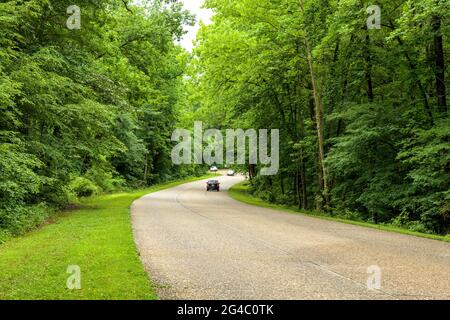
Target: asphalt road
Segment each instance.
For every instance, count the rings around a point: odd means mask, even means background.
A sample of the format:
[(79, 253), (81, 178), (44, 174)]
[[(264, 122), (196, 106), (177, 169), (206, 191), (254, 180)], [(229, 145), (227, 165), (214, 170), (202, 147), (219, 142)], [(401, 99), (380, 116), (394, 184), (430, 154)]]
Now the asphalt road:
[[(205, 191), (206, 181), (195, 182), (148, 195), (135, 202), (132, 207), (132, 219), (135, 238), (141, 258), (149, 275), (157, 285), (157, 291), (161, 299), (450, 299), (450, 244), (433, 240), (382, 231), (247, 205), (231, 199), (225, 191), (243, 177), (219, 177), (222, 189), (220, 193)], [(377, 266), (381, 272), (379, 289), (376, 282), (370, 281), (372, 289), (367, 286), (368, 279), (376, 279), (369, 266)]]

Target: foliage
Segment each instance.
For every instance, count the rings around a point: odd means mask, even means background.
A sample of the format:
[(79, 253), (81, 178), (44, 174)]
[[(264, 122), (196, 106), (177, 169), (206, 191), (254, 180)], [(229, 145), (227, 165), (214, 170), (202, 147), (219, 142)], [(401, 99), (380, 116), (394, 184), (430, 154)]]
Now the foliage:
[[(133, 239), (129, 210), (133, 201), (147, 194), (176, 186), (180, 184), (208, 178), (213, 175), (207, 175), (188, 179), (153, 186), (149, 188), (126, 192), (103, 195), (82, 199), (79, 207), (69, 213), (58, 214), (55, 218), (57, 223), (47, 225), (40, 229), (9, 241), (0, 246), (0, 300), (7, 299), (55, 299), (86, 300), (125, 299), (143, 300), (156, 299), (154, 284), (150, 282), (137, 253)], [(68, 290), (66, 285), (69, 275), (66, 271), (69, 265), (78, 265), (82, 273), (80, 290)], [(2, 238), (2, 229), (0, 229), (0, 242)]]
[[(189, 67), (190, 78), (187, 87), (192, 93), (188, 118), (204, 119), (208, 126), (219, 128), (281, 128), (280, 149), (281, 168), (276, 176), (268, 177), (258, 176), (252, 180), (252, 190), (256, 196), (275, 203), (296, 204), (299, 208), (322, 210), (331, 215), (338, 213), (377, 223), (393, 223), (422, 231), (445, 234), (449, 232), (449, 193), (450, 187), (449, 164), (448, 68), (449, 62), (449, 1), (378, 1), (382, 10), (381, 29), (367, 29), (367, 4), (356, 0), (232, 1), (207, 0), (205, 5), (215, 11), (212, 25), (202, 27), (197, 40), (197, 47)], [(325, 154), (322, 162), (321, 149)]]
[(251, 186), (245, 181), (232, 186), (229, 191), (229, 195), (235, 200), (259, 207), (273, 209), (279, 212), (287, 212), (293, 214), (298, 214), (321, 219), (354, 225), (386, 231), (404, 234), (431, 239), (450, 242), (450, 233), (445, 236), (427, 233), (422, 230), (426, 230), (421, 227), (419, 222), (409, 222), (409, 229), (405, 228), (405, 224), (395, 222), (387, 224), (377, 224), (370, 222), (362, 221), (358, 215), (354, 212), (348, 211), (330, 215), (324, 212), (312, 211), (305, 211), (294, 206), (290, 206), (285, 204), (275, 204), (265, 201), (251, 193)]
[(66, 27), (67, 9), (73, 2), (66, 0), (0, 1), (0, 134), (0, 234), (19, 234), (42, 222), (46, 217), (46, 206), (63, 206), (82, 197), (127, 187), (144, 186), (185, 175), (168, 161), (171, 142), (169, 137), (177, 123), (175, 108), (178, 98), (178, 89), (185, 64), (177, 58), (183, 51), (172, 41), (183, 35), (183, 25), (192, 23), (192, 16), (178, 4), (167, 5), (160, 1), (145, 1), (138, 7), (119, 0), (96, 1), (90, 0), (76, 1), (81, 10), (81, 30), (70, 30)]
[[(33, 214), (45, 216), (43, 207), (64, 206), (78, 197), (125, 187), (141, 187), (202, 172), (203, 166), (174, 167), (170, 160), (172, 131), (177, 127), (192, 128), (194, 121), (202, 120), (207, 128), (280, 129), (280, 169), (277, 175), (268, 177), (251, 175), (253, 192), (268, 201), (322, 211), (329, 215), (340, 213), (375, 223), (393, 223), (426, 232), (447, 234), (450, 227), (449, 123), (448, 102), (450, 11), (448, 0), (380, 0), (377, 4), (382, 8), (381, 29), (368, 29), (367, 3), (353, 0), (241, 0), (237, 1), (205, 0), (205, 6), (214, 10), (213, 24), (201, 28), (194, 53), (190, 55), (173, 42), (183, 35), (183, 27), (194, 19), (179, 3), (162, 1), (142, 1), (140, 7), (120, 0), (79, 0), (77, 4), (82, 10), (82, 26), (79, 31), (66, 28), (68, 0), (5, 0), (0, 2), (0, 226), (1, 234), (22, 232), (41, 220)], [(239, 171), (254, 171), (252, 167), (236, 166)]]

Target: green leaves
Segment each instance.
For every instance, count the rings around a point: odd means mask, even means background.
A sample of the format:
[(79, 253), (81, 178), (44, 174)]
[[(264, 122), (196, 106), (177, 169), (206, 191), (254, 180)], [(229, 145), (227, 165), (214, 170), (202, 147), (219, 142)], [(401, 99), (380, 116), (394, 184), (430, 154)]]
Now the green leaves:
[[(444, 79), (437, 71), (435, 43), (437, 35), (443, 34), (445, 75), (448, 75), (448, 54), (449, 14), (448, 1), (381, 1), (376, 3), (381, 9), (381, 29), (367, 30), (367, 3), (353, 0), (255, 1), (224, 1), (208, 0), (206, 6), (215, 10), (213, 24), (202, 28), (193, 60), (190, 67), (191, 73), (187, 90), (192, 91), (188, 119), (201, 119), (213, 127), (280, 128), (282, 132), (281, 163), (280, 174), (271, 178), (259, 177), (251, 183), (256, 194), (275, 202), (294, 203), (305, 210), (316, 199), (323, 201), (319, 195), (323, 188), (319, 147), (320, 139), (317, 130), (316, 103), (313, 93), (323, 102), (327, 179), (332, 213), (349, 212), (360, 218), (385, 223), (393, 221), (418, 230), (443, 233), (448, 232), (450, 224), (448, 217), (448, 130), (450, 126), (441, 98), (440, 107), (436, 102), (436, 77)], [(316, 76), (315, 91), (311, 78), (311, 68)], [(310, 46), (312, 67), (308, 65), (308, 45)], [(438, 29), (433, 24), (438, 15), (441, 24)]]
[(178, 97), (177, 88), (185, 66), (177, 58), (181, 51), (172, 41), (183, 34), (183, 24), (190, 24), (193, 17), (178, 4), (164, 6), (158, 2), (148, 2), (142, 7), (124, 6), (122, 2), (114, 0), (103, 1), (81, 0), (75, 3), (81, 8), (81, 30), (69, 30), (66, 25), (68, 7), (73, 2), (48, 0), (12, 1), (0, 2), (0, 127), (0, 230), (6, 228), (16, 234), (27, 230), (45, 217), (44, 204), (62, 206), (71, 201), (77, 201), (77, 197), (124, 187), (142, 185), (170, 178), (177, 174), (169, 161), (170, 135), (176, 123), (175, 108)]

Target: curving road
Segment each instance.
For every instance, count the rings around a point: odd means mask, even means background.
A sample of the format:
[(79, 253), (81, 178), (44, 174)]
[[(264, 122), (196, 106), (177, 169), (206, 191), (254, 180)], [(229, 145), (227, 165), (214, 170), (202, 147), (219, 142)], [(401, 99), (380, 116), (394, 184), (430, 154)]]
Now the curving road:
[[(226, 189), (243, 179), (242, 177), (219, 177), (222, 189), (221, 193), (205, 191), (205, 180), (184, 185), (145, 196), (132, 205), (132, 219), (135, 238), (140, 255), (147, 271), (157, 285), (157, 291), (161, 299), (450, 299), (450, 244), (437, 241), (334, 222), (311, 217), (286, 213), (275, 210), (256, 207), (237, 202), (227, 195)], [(378, 266), (381, 271), (381, 288), (368, 289), (367, 280), (372, 275), (367, 273), (370, 266)]]

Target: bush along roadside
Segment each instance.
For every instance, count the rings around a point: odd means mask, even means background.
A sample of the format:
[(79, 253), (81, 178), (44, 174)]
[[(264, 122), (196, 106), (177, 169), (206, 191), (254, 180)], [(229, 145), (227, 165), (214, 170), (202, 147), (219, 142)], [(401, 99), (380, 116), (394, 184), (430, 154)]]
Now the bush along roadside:
[[(14, 184), (0, 182), (0, 245), (10, 239), (19, 236), (43, 225), (50, 220), (57, 218), (60, 212), (78, 206), (83, 203), (83, 199), (94, 196), (107, 193), (118, 192), (125, 190), (133, 190), (145, 188), (145, 184), (136, 185), (128, 184), (118, 178), (114, 178), (110, 177), (94, 183), (95, 179), (74, 176), (70, 183), (59, 191), (55, 191), (55, 194), (50, 199), (46, 199), (40, 196), (39, 192), (46, 187), (41, 185), (33, 186), (20, 178)], [(199, 166), (197, 168), (191, 167), (179, 169), (171, 176), (166, 176), (160, 183), (186, 179), (190, 177), (201, 176), (205, 171), (205, 167)], [(28, 172), (29, 176), (27, 179), (31, 181), (35, 178), (33, 172)], [(33, 198), (32, 202), (29, 198)]]
[(213, 175), (200, 176), (158, 185), (141, 190), (89, 197), (82, 200), (79, 208), (59, 213), (53, 221), (39, 229), (12, 239), (0, 245), (0, 299), (149, 299), (157, 299), (153, 286), (139, 259), (133, 238), (129, 208), (133, 201), (147, 194), (196, 180), (205, 179)]
[(450, 242), (450, 234), (445, 235), (441, 235), (419, 232), (412, 230), (393, 224), (389, 224), (385, 223), (381, 224), (377, 224), (359, 220), (357, 215), (353, 215), (349, 213), (341, 214), (336, 213), (328, 214), (322, 212), (301, 210), (293, 206), (289, 206), (285, 205), (272, 203), (262, 199), (252, 194), (250, 182), (245, 181), (233, 186), (229, 191), (229, 195), (234, 199), (238, 201), (252, 205), (279, 210), (295, 214), (301, 214), (338, 222), (350, 224), (387, 231), (394, 232), (443, 241)]
[(151, 1), (146, 7), (130, 5), (125, 7), (116, 0), (81, 1), (83, 23), (79, 32), (73, 32), (65, 23), (67, 8), (74, 4), (70, 0), (28, 1), (0, 1), (0, 183), (0, 241), (25, 233), (48, 219), (51, 207), (58, 210), (82, 197), (131, 188), (142, 188), (192, 175), (203, 168), (173, 166), (169, 155), (172, 147), (171, 134), (178, 127), (179, 105), (183, 100), (179, 89), (187, 63), (187, 54), (172, 39), (182, 37), (184, 26), (194, 18), (178, 4), (167, 6), (158, 1)]

